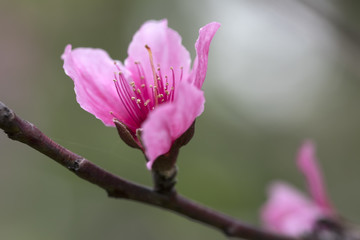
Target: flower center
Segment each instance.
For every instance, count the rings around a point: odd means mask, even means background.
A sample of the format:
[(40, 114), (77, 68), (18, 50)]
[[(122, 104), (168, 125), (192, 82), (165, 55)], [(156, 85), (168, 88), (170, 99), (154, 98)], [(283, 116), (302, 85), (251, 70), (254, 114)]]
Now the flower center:
[[(174, 101), (176, 75), (173, 67), (170, 67), (170, 80), (167, 75), (163, 75), (159, 63), (155, 69), (155, 66), (151, 49), (148, 45), (144, 45), (148, 52), (152, 75), (150, 76), (146, 75), (141, 63), (142, 62), (135, 62), (137, 72), (133, 80), (129, 82), (121, 71), (120, 66), (115, 62), (114, 64), (120, 72), (114, 73), (114, 82), (117, 93), (121, 103), (125, 107), (127, 114), (131, 120), (131, 125), (127, 124), (131, 130), (135, 130), (141, 126), (142, 122), (146, 119), (148, 114), (158, 106), (164, 103)], [(179, 81), (182, 81), (183, 69), (181, 66)], [(111, 113), (115, 118), (119, 119), (115, 113), (111, 112)], [(149, 80), (153, 78), (153, 82)]]

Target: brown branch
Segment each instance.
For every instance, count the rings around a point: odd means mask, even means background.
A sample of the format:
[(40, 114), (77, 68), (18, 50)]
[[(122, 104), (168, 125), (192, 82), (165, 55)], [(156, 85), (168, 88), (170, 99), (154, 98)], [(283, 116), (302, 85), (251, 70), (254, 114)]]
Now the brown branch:
[(267, 232), (245, 224), (221, 213), (203, 206), (179, 195), (175, 191), (170, 194), (161, 194), (146, 187), (130, 182), (112, 174), (92, 163), (86, 159), (76, 154), (61, 146), (53, 141), (32, 124), (16, 116), (15, 113), (0, 101), (0, 128), (4, 130), (8, 137), (12, 139), (26, 144), (40, 152), (46, 155), (73, 172), (79, 177), (96, 185), (104, 189), (110, 197), (128, 199), (167, 209), (190, 218), (209, 225), (223, 231), (227, 236), (243, 238), (253, 240), (297, 240), (295, 238), (277, 235)]

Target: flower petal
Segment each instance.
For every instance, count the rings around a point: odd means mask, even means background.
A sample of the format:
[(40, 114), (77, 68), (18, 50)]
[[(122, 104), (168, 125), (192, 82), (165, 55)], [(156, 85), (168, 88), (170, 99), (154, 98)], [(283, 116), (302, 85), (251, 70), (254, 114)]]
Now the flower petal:
[[(63, 67), (67, 75), (74, 81), (76, 97), (78, 102), (83, 109), (94, 115), (103, 122), (106, 126), (114, 126), (113, 119), (114, 118), (110, 113), (111, 111), (115, 113), (124, 113), (125, 111), (121, 103), (119, 105), (118, 96), (113, 82), (114, 76), (114, 72), (118, 71), (114, 64), (114, 62), (105, 51), (101, 49), (81, 48), (72, 49), (71, 45), (67, 45), (62, 56), (64, 63)], [(132, 124), (131, 119), (126, 116), (117, 116), (119, 120), (128, 125)], [(121, 63), (117, 65), (122, 68)]]
[(202, 91), (194, 86), (186, 82), (180, 82), (177, 86), (175, 94), (175, 98), (173, 102), (158, 106), (155, 110), (150, 113), (147, 119), (143, 124), (143, 132), (142, 139), (145, 149), (145, 153), (149, 161), (147, 166), (150, 170), (153, 163), (160, 155), (165, 154), (170, 150), (172, 143), (186, 131), (191, 125), (197, 116), (198, 116), (203, 112), (205, 99)]
[(197, 55), (194, 61), (193, 68), (190, 76), (189, 81), (199, 88), (201, 88), (206, 76), (208, 60), (208, 56), (210, 44), (213, 37), (220, 26), (220, 23), (216, 22), (213, 22), (206, 25), (199, 30), (199, 36), (195, 44), (196, 53)]
[(333, 208), (332, 208), (327, 196), (324, 183), (323, 184), (323, 179), (322, 174), (317, 163), (315, 155), (315, 147), (311, 141), (306, 141), (301, 147), (298, 153), (297, 162), (298, 167), (302, 172), (305, 176), (307, 181), (310, 192), (315, 202), (322, 208), (329, 213), (333, 212)]
[(175, 74), (175, 78), (178, 82), (181, 76), (181, 71), (183, 71), (183, 79), (188, 76), (191, 62), (190, 55), (181, 42), (181, 36), (175, 31), (167, 26), (167, 21), (166, 19), (158, 21), (148, 21), (142, 25), (140, 29), (136, 32), (128, 49), (128, 57), (125, 61), (126, 68), (129, 69), (135, 82), (141, 82), (139, 78), (138, 69), (135, 62), (139, 62), (144, 70), (144, 76), (146, 79), (148, 85), (154, 84), (153, 73), (149, 58), (149, 53), (145, 46), (147, 45), (151, 48), (155, 68), (160, 67), (162, 77), (168, 76), (170, 87), (172, 86), (172, 76), (171, 66), (173, 69)]
[(298, 236), (311, 231), (315, 222), (323, 216), (322, 210), (316, 205), (295, 189), (287, 184), (282, 182), (276, 182), (271, 185), (269, 191), (269, 198), (267, 202), (263, 207), (261, 211), (261, 216), (264, 226), (271, 231), (292, 236)]

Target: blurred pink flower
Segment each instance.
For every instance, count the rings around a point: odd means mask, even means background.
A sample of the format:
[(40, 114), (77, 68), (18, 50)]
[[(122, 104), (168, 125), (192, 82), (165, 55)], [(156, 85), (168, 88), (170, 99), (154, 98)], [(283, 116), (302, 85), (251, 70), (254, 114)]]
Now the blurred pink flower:
[(326, 193), (321, 172), (317, 164), (314, 151), (314, 146), (310, 141), (306, 141), (302, 146), (299, 151), (297, 159), (297, 165), (306, 178), (312, 199), (307, 198), (306, 196), (288, 184), (281, 182), (274, 183), (270, 186), (269, 193), (269, 199), (263, 207), (261, 211), (261, 216), (264, 226), (271, 231), (292, 236), (298, 236), (311, 232), (316, 222), (321, 219), (335, 216), (335, 212), (328, 199)]
[[(128, 57), (124, 62), (124, 66), (121, 62), (112, 60), (104, 50), (88, 48), (77, 48), (73, 50), (71, 45), (66, 46), (63, 56), (65, 73), (74, 81), (77, 100), (81, 107), (95, 116), (108, 126), (114, 126), (114, 118), (125, 125), (140, 148), (145, 151), (148, 161), (147, 165), (150, 170), (153, 163), (159, 156), (167, 153), (176, 139), (180, 137), (192, 124), (196, 118), (203, 112), (205, 99), (201, 88), (206, 75), (209, 49), (210, 43), (220, 24), (216, 22), (210, 23), (199, 30), (199, 37), (195, 44), (196, 56), (192, 70), (190, 66), (191, 62), (190, 55), (181, 42), (181, 37), (178, 33), (167, 26), (167, 20), (145, 22), (135, 34), (128, 48)], [(141, 144), (136, 135), (136, 130), (142, 128)]]

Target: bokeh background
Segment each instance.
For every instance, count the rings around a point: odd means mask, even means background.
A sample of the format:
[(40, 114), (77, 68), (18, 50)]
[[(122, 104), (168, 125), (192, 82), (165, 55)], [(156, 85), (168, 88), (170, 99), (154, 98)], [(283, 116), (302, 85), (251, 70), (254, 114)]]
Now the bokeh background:
[[(250, 223), (260, 225), (259, 211), (266, 198), (266, 188), (271, 181), (282, 179), (306, 192), (305, 183), (294, 162), (297, 149), (304, 139), (313, 139), (317, 146), (319, 160), (324, 172), (330, 196), (338, 211), (353, 221), (360, 223), (359, 192), (360, 170), (360, 40), (359, 1), (312, 0), (268, 0), (180, 1), (156, 0), (149, 1), (43, 0), (0, 0), (0, 100), (15, 110), (22, 117), (32, 122), (57, 142), (112, 172), (142, 184), (151, 185), (151, 178), (141, 153), (126, 146), (118, 137), (115, 129), (106, 127), (94, 117), (81, 109), (75, 100), (72, 81), (64, 74), (60, 57), (66, 44), (71, 43), (75, 47), (94, 47), (106, 49), (114, 59), (124, 60), (127, 55), (127, 47), (134, 33), (145, 20), (168, 18), (169, 26), (183, 35), (183, 43), (194, 57), (194, 44), (200, 27), (211, 21), (219, 21), (222, 26), (213, 40), (210, 52), (208, 75), (204, 87), (207, 101), (205, 111), (197, 121), (195, 138), (181, 152), (179, 159), (178, 191), (188, 197)], [(166, 211), (132, 202), (108, 198), (103, 190), (80, 179), (48, 158), (22, 144), (10, 140), (0, 132), (0, 239), (155, 239), (203, 239), (212, 240), (227, 239), (219, 232)]]

